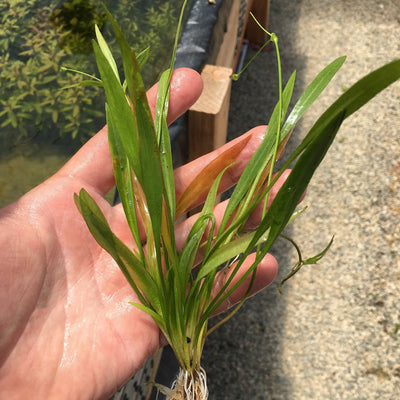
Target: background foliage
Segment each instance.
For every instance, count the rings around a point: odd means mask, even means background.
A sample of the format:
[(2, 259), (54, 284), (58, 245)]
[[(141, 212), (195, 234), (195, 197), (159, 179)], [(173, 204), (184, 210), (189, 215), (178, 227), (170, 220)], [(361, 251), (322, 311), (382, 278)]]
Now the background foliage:
[[(93, 134), (104, 121), (104, 100), (102, 92), (95, 88), (71, 86), (81, 81), (82, 77), (72, 73), (61, 71), (62, 66), (68, 66), (96, 74), (95, 64), (91, 44), (94, 33), (94, 25), (98, 24), (102, 29), (105, 37), (111, 37), (108, 26), (104, 24), (105, 20), (100, 1), (80, 0), (56, 1), (34, 0), (2, 0), (0, 6), (0, 141), (4, 143), (13, 142), (22, 137), (31, 137), (39, 134), (54, 141), (60, 136), (68, 135), (83, 141)], [(173, 0), (166, 2), (162, 0), (123, 0), (117, 1), (107, 0), (103, 1), (112, 11), (130, 42), (135, 44), (135, 50), (139, 51), (150, 45), (151, 49), (150, 57), (144, 75), (145, 81), (149, 85), (158, 79), (160, 70), (164, 69), (169, 63), (171, 44), (174, 38), (176, 23), (182, 0)], [(111, 41), (111, 46), (117, 46)]]

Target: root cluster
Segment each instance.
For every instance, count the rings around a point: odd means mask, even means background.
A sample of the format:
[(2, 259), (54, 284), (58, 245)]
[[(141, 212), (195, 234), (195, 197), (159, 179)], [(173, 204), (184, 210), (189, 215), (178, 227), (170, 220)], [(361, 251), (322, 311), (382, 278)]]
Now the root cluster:
[(206, 373), (204, 369), (200, 367), (200, 369), (192, 371), (185, 371), (181, 369), (176, 380), (174, 382), (171, 389), (170, 389), (164, 387), (160, 390), (166, 395), (167, 400), (208, 400), (208, 391), (206, 377)]

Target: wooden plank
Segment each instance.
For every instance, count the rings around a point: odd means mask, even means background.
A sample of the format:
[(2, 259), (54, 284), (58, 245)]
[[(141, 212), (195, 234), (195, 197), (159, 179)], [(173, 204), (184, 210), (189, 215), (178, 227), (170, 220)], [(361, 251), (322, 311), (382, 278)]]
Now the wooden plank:
[(215, 62), (215, 65), (233, 68), (233, 64), (235, 59), (235, 55), (238, 38), (239, 18), (240, 6), (241, 0), (233, 0), (230, 12), (229, 17), (226, 23), (226, 28), (223, 36), (223, 40), (219, 50), (218, 55)]
[[(269, 14), (270, 0), (249, 0), (250, 10), (254, 15), (259, 22), (263, 27), (268, 27), (268, 22)], [(257, 45), (261, 45), (267, 40), (267, 36), (260, 28), (256, 23), (251, 16), (248, 19), (245, 37), (253, 44)]]
[(204, 86), (202, 95), (189, 111), (188, 124), (188, 159), (192, 160), (221, 146), (226, 143), (232, 70), (235, 62), (238, 39), (239, 19), (241, 0), (229, 0), (224, 3), (219, 12), (219, 19), (214, 29), (213, 45), (211, 45), (209, 59), (201, 74), (203, 79)]
[(217, 65), (228, 67), (232, 67), (235, 56), (235, 52), (237, 41), (237, 35), (239, 23), (239, 13), (242, 0), (224, 0), (221, 5), (218, 11), (218, 17), (213, 29), (211, 41), (207, 50), (207, 60), (206, 64)]
[(226, 141), (230, 97), (232, 69), (224, 67), (212, 65), (206, 65), (201, 74), (203, 79), (204, 85), (203, 91), (200, 97), (194, 105), (190, 108), (188, 116), (189, 148), (189, 160), (192, 160), (217, 148), (223, 145)]

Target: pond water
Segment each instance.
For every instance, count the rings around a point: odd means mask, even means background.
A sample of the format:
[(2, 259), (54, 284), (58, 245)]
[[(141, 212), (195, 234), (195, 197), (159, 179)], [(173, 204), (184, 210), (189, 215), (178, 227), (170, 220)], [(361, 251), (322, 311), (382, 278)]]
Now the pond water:
[[(0, 207), (8, 204), (55, 172), (89, 137), (99, 130), (104, 123), (104, 99), (101, 89), (78, 87), (68, 87), (80, 81), (82, 77), (74, 73), (62, 71), (60, 67), (69, 67), (96, 75), (94, 58), (91, 49), (94, 27), (97, 23), (113, 49), (117, 48), (99, 0), (1, 0), (0, 6)], [(160, 71), (168, 67), (176, 24), (183, 0), (104, 0), (105, 5), (109, 8), (135, 50), (140, 51), (150, 45), (150, 57), (144, 71), (144, 81), (149, 86), (157, 80)]]

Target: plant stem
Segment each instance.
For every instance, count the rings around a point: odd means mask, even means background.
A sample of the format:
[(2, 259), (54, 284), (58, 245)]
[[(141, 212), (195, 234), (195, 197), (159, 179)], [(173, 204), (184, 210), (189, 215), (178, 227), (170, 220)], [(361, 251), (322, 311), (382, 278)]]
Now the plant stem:
[[(282, 95), (283, 91), (282, 84), (282, 74), (280, 54), (279, 49), (278, 42), (278, 38), (275, 33), (271, 33), (270, 35), (273, 43), (275, 44), (277, 60), (278, 72), (278, 80), (279, 100), (278, 107), (279, 111), (278, 118), (278, 124), (275, 144), (272, 158), (270, 166), (269, 176), (268, 177), (267, 186), (269, 187), (272, 179), (273, 171), (275, 164), (277, 156), (280, 140), (280, 136), (282, 124), (282, 114), (283, 104)], [(266, 197), (265, 199), (263, 213), (263, 218), (265, 215), (268, 201), (269, 193), (271, 191), (267, 191)]]

